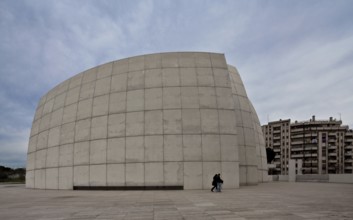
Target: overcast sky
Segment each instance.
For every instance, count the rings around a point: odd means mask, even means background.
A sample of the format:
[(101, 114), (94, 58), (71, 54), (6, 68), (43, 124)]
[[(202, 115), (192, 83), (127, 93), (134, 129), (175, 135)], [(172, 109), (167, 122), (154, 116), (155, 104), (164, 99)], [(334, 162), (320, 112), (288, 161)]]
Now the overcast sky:
[(262, 0), (224, 1), (161, 0), (157, 1), (114, 0), (110, 1), (46, 0), (0, 0), (0, 165), (15, 167), (25, 166), (29, 135), (36, 106), (40, 97), (56, 85), (74, 75), (87, 69), (110, 61), (141, 54), (174, 51), (204, 51), (224, 53), (228, 63), (237, 67), (241, 75), (249, 96), (256, 109), (262, 124), (278, 119), (307, 120), (314, 114), (317, 119), (342, 118), (344, 124), (353, 127), (353, 0), (269, 1)]

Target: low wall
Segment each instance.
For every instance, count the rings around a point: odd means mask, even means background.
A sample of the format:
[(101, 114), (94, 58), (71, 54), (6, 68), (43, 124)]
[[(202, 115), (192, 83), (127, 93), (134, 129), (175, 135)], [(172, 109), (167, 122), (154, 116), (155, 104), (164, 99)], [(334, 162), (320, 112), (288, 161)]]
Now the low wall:
[[(307, 174), (303, 175), (296, 175), (296, 182), (317, 182), (336, 183), (352, 183), (353, 185), (353, 174)], [(273, 181), (289, 181), (289, 176), (287, 175), (273, 175), (272, 178)]]
[(353, 183), (353, 174), (330, 174), (329, 177), (329, 182), (332, 183)]

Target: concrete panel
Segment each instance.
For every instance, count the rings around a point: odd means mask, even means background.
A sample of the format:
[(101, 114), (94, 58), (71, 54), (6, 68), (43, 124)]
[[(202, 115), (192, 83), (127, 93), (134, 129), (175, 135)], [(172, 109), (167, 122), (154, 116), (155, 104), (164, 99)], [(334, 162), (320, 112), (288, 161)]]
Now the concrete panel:
[(107, 140), (103, 139), (104, 140), (99, 140), (91, 141), (90, 144), (90, 164), (99, 164), (106, 163), (107, 159)]
[(159, 54), (150, 54), (152, 55), (148, 55), (144, 57), (145, 59), (145, 69), (156, 69), (156, 68), (160, 69), (162, 67), (161, 60), (161, 55)]
[(73, 164), (73, 144), (67, 144), (59, 147), (59, 166), (72, 166)]
[(89, 160), (90, 146), (88, 141), (86, 141), (84, 142), (75, 143), (74, 146), (74, 165), (87, 165), (89, 164)]
[(145, 111), (145, 135), (152, 135), (159, 134), (163, 134), (163, 114), (162, 110), (156, 110), (152, 111)]
[(239, 188), (239, 163), (237, 162), (222, 162), (221, 165), (222, 172), (221, 178), (224, 182), (222, 186), (225, 189), (235, 188)]
[(247, 166), (246, 184), (249, 185), (257, 185), (258, 183), (258, 179), (257, 166)]
[(220, 161), (221, 159), (221, 151), (219, 135), (202, 135), (202, 160), (205, 161)]
[(74, 169), (74, 186), (89, 186), (89, 167), (88, 165), (86, 166), (75, 166)]
[(127, 110), (128, 112), (133, 111), (139, 111), (144, 110), (144, 90), (135, 90), (133, 91), (128, 91), (127, 94)]
[(94, 99), (91, 98), (83, 100), (78, 103), (77, 115), (76, 118), (78, 120), (85, 119), (91, 117), (92, 113), (92, 106), (93, 100)]
[(102, 78), (97, 80), (95, 86), (94, 96), (99, 96), (103, 95), (108, 94), (110, 90), (111, 80), (113, 78), (109, 77), (105, 77), (107, 78)]
[(40, 133), (39, 132), (36, 148), (37, 150), (42, 149), (43, 149), (47, 148), (48, 144), (48, 135), (49, 131), (47, 130), (45, 131), (44, 131)]
[(107, 154), (107, 163), (124, 163), (125, 161), (125, 138), (111, 138), (113, 139), (108, 139)]
[(219, 133), (219, 126), (218, 121), (219, 123), (218, 116), (218, 111), (213, 109), (202, 109), (200, 110), (201, 114), (201, 125), (202, 133)]
[(26, 179), (25, 184), (26, 188), (33, 188), (35, 187), (34, 182), (34, 171), (32, 170), (26, 170), (26, 177), (25, 177)]
[(162, 66), (163, 68), (170, 67), (178, 67), (178, 54), (176, 53), (163, 53), (165, 54), (161, 54), (162, 62)]
[(181, 110), (163, 110), (163, 126), (164, 134), (181, 134), (182, 130), (182, 123), (181, 114)]
[(76, 122), (75, 135), (75, 142), (81, 141), (85, 141), (89, 140), (90, 137), (91, 119), (89, 118), (82, 120)]
[(180, 82), (179, 69), (177, 68), (165, 68), (163, 69), (162, 70), (162, 75), (163, 83), (163, 87), (180, 86)]
[(109, 114), (117, 113), (121, 113), (126, 112), (126, 92), (120, 92), (118, 93), (112, 93), (110, 94), (109, 109)]
[(107, 63), (99, 66), (98, 68), (97, 75), (97, 79), (100, 79), (105, 78), (111, 75), (112, 74), (113, 62), (109, 62), (111, 63)]
[(125, 92), (127, 89), (127, 84), (128, 74), (126, 73), (122, 73), (124, 74), (117, 75), (113, 75), (112, 77), (111, 88), (111, 92)]
[(120, 74), (128, 72), (129, 60), (130, 59), (121, 59), (123, 60), (118, 60), (113, 62), (113, 69), (112, 73), (113, 75)]
[[(68, 88), (69, 90), (69, 85), (70, 81), (69, 80), (65, 80), (65, 81), (61, 83), (54, 88), (55, 92), (54, 91), (55, 95), (55, 96), (61, 94), (67, 92)], [(49, 99), (51, 98), (47, 99), (47, 101), (51, 100)], [(53, 99), (54, 97), (54, 96), (52, 97)]]
[(90, 82), (95, 81), (97, 76), (97, 68), (92, 68), (88, 70), (87, 70), (83, 73), (82, 84), (84, 84)]
[(45, 169), (38, 169), (34, 171), (35, 173), (35, 185), (34, 187), (38, 189), (42, 189), (45, 188)]
[(182, 104), (182, 108), (199, 108), (199, 104), (198, 89), (197, 87), (184, 87), (186, 88), (182, 88), (181, 93)]
[(54, 99), (51, 99), (51, 100), (45, 103), (43, 109), (42, 115), (44, 115), (52, 112), (54, 103)]
[(70, 79), (69, 88), (70, 89), (81, 85), (82, 80), (83, 76), (83, 74), (78, 74), (74, 76)]
[(65, 101), (65, 106), (70, 105), (74, 103), (77, 103), (79, 99), (80, 91), (80, 87), (76, 87), (71, 89), (67, 92), (67, 93)]
[(107, 116), (102, 116), (98, 117), (92, 118), (91, 125), (91, 140), (98, 139), (106, 138), (107, 136)]
[(195, 56), (195, 62), (197, 67), (210, 67), (212, 66), (210, 57), (209, 53), (196, 53)]
[(254, 128), (254, 124), (252, 118), (252, 114), (251, 112), (239, 111), (241, 112), (241, 116), (242, 120), (243, 121), (242, 126), (245, 127), (253, 129)]
[(234, 109), (233, 97), (232, 96), (231, 89), (229, 88), (222, 88), (216, 87), (216, 92), (218, 107), (220, 109)]
[(58, 167), (59, 165), (59, 147), (52, 147), (47, 149), (46, 160), (46, 166), (47, 168), (54, 167)]
[(184, 184), (184, 177), (183, 172), (184, 174), (183, 162), (164, 162), (164, 185), (172, 186), (175, 185), (180, 186)]
[(60, 131), (61, 127), (57, 127), (53, 128), (49, 130), (48, 139), (48, 147), (51, 147), (59, 145), (60, 139)]
[(37, 108), (35, 113), (34, 120), (35, 121), (41, 118), (42, 116), (42, 114), (45, 102), (44, 101), (43, 105), (42, 105), (38, 107)]
[(40, 150), (35, 153), (35, 169), (40, 169), (45, 168), (46, 162), (46, 157), (47, 149), (43, 149), (45, 150)]
[(186, 52), (179, 52), (178, 55), (179, 55), (178, 57), (179, 67), (195, 67), (195, 55), (194, 53)]
[(166, 87), (168, 88), (163, 88), (163, 108), (166, 109), (170, 109), (181, 108), (181, 96), (180, 87)]
[(228, 69), (228, 64), (227, 66), (226, 60), (224, 56), (224, 54), (215, 54), (211, 53), (209, 54), (211, 59), (212, 67), (223, 68)]
[(50, 114), (46, 114), (48, 115), (45, 115), (41, 118), (39, 128), (39, 132), (49, 129), (50, 123), (50, 119), (51, 115)]
[(106, 186), (107, 184), (107, 176), (106, 178), (107, 170), (107, 165), (105, 164), (101, 165), (90, 165), (89, 170), (89, 185), (92, 186)]
[(162, 87), (162, 70), (160, 69), (148, 69), (150, 70), (145, 70), (145, 88), (151, 88)]
[(76, 120), (76, 115), (78, 106), (77, 103), (75, 103), (65, 107), (64, 109), (62, 121), (62, 124), (73, 122)]
[(202, 162), (184, 162), (184, 189), (202, 189)]
[(145, 136), (145, 161), (148, 162), (152, 162), (163, 161), (163, 137), (162, 135), (159, 135), (155, 136)]
[(145, 92), (145, 110), (149, 110), (162, 109), (162, 88), (152, 88), (150, 89), (146, 89)]
[(230, 81), (229, 74), (227, 69), (224, 69), (214, 68), (213, 71), (215, 83), (216, 88), (217, 87), (226, 87), (230, 88)]
[(220, 136), (221, 144), (221, 161), (238, 161), (239, 159), (239, 154), (237, 140), (237, 136), (235, 135), (222, 135)]
[(125, 184), (125, 164), (108, 164), (107, 167), (107, 186), (124, 186)]
[(249, 102), (248, 98), (240, 96), (238, 96), (240, 107), (242, 110), (250, 112), (251, 110), (249, 103)]
[(94, 98), (93, 101), (92, 117), (97, 116), (106, 115), (108, 114), (108, 110), (109, 104), (108, 106), (109, 100), (109, 95), (102, 95), (104, 96), (99, 96)]
[(164, 161), (182, 161), (183, 159), (183, 153), (182, 140), (182, 136), (180, 135), (164, 135)]
[(144, 56), (135, 56), (137, 57), (132, 57), (128, 59), (129, 61), (129, 72), (131, 72), (139, 70), (143, 70), (144, 66)]
[(234, 111), (226, 110), (218, 110), (219, 116), (220, 129), (220, 133), (225, 134), (235, 134), (237, 133), (236, 128), (236, 123)]
[(215, 88), (213, 87), (199, 87), (199, 98), (200, 108), (217, 108), (217, 104), (216, 97)]
[(247, 164), (246, 157), (246, 150), (244, 145), (238, 145), (239, 155), (239, 161), (241, 165)]
[(197, 78), (196, 69), (194, 68), (180, 68), (180, 72), (181, 86), (185, 87), (186, 86), (197, 86)]
[(35, 161), (36, 152), (32, 152), (34, 153), (28, 153), (27, 156), (27, 165), (26, 167), (27, 171), (30, 170), (36, 169), (35, 168), (36, 159)]
[(182, 112), (182, 119), (183, 133), (186, 134), (197, 134), (201, 133), (201, 122), (200, 111), (197, 109), (183, 109)]
[(246, 152), (246, 161), (248, 165), (257, 165), (257, 161), (258, 159), (256, 155), (257, 155), (256, 152), (256, 147), (250, 147), (248, 146), (245, 148)]
[(145, 82), (144, 75), (144, 71), (137, 71), (133, 72), (129, 72), (128, 75), (128, 90), (131, 90), (144, 89), (144, 80)]
[(184, 161), (202, 161), (202, 153), (201, 140), (201, 136), (199, 135), (183, 135), (183, 157)]
[(38, 120), (34, 122), (33, 122), (31, 130), (30, 136), (34, 136), (34, 135), (38, 134), (39, 130), (40, 122), (41, 120), (40, 119)]
[(35, 135), (31, 137), (30, 138), (28, 146), (28, 153), (34, 152), (36, 151), (36, 147), (37, 143), (38, 135)]
[(65, 107), (64, 106), (66, 97), (66, 93), (62, 93), (64, 94), (61, 94), (55, 97), (53, 108), (53, 111), (57, 110), (57, 109)]
[(126, 116), (126, 136), (130, 136), (143, 135), (144, 133), (144, 112), (134, 112), (130, 113), (127, 113)]
[(121, 114), (115, 114), (109, 115), (108, 122), (108, 137), (121, 137), (125, 136), (125, 114), (123, 113)]
[(213, 76), (212, 69), (208, 68), (197, 68), (197, 75), (198, 85), (201, 86), (214, 86), (214, 81)]
[(125, 175), (126, 179), (126, 185), (129, 186), (143, 186), (144, 184), (144, 163), (128, 163), (125, 165), (126, 167)]
[(49, 169), (45, 169), (46, 175), (45, 173), (46, 182), (45, 180), (46, 185), (45, 188), (48, 189), (58, 189), (59, 179), (58, 181), (59, 173), (59, 169), (57, 168), (51, 168)]
[(138, 136), (136, 137), (127, 137), (126, 140), (126, 162), (144, 162), (144, 137), (142, 136)]
[(83, 84), (81, 87), (79, 98), (79, 100), (85, 100), (83, 99), (93, 98), (95, 86), (95, 82), (89, 82), (91, 83)]
[(148, 186), (163, 186), (164, 184), (163, 167), (163, 163), (161, 162), (157, 163), (145, 163), (145, 185)]
[(243, 131), (244, 129), (245, 145), (248, 146), (254, 147), (256, 146), (255, 141), (255, 133), (253, 129), (251, 128), (244, 128)]
[(221, 162), (203, 162), (203, 189), (211, 189), (212, 187), (213, 176), (216, 174), (221, 173)]

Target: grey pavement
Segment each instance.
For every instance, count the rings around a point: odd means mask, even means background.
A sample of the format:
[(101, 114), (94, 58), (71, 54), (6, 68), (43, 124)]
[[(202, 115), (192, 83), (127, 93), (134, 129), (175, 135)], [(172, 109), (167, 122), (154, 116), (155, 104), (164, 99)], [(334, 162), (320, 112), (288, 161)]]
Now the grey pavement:
[(246, 186), (239, 189), (227, 189), (220, 193), (213, 193), (209, 190), (159, 191), (95, 191), (43, 190), (25, 189), (24, 185), (0, 185), (0, 220), (23, 219), (53, 220), (76, 219), (166, 219), (170, 220), (177, 219), (205, 220), (210, 219), (324, 219), (353, 219), (353, 184), (314, 183), (308, 182), (304, 183), (272, 182), (251, 186)]

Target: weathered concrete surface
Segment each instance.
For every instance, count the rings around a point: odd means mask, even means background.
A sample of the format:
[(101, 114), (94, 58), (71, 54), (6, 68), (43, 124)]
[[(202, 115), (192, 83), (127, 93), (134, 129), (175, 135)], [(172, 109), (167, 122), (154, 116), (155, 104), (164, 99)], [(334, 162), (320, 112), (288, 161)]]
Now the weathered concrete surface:
[(15, 219), (38, 219), (42, 220), (81, 219), (188, 219), (282, 219), (353, 219), (353, 184), (272, 182), (253, 186), (242, 187), (234, 190), (225, 190), (221, 193), (213, 193), (207, 190), (161, 191), (102, 191), (42, 190), (25, 189), (24, 185), (0, 185), (0, 219), (8, 220)]

